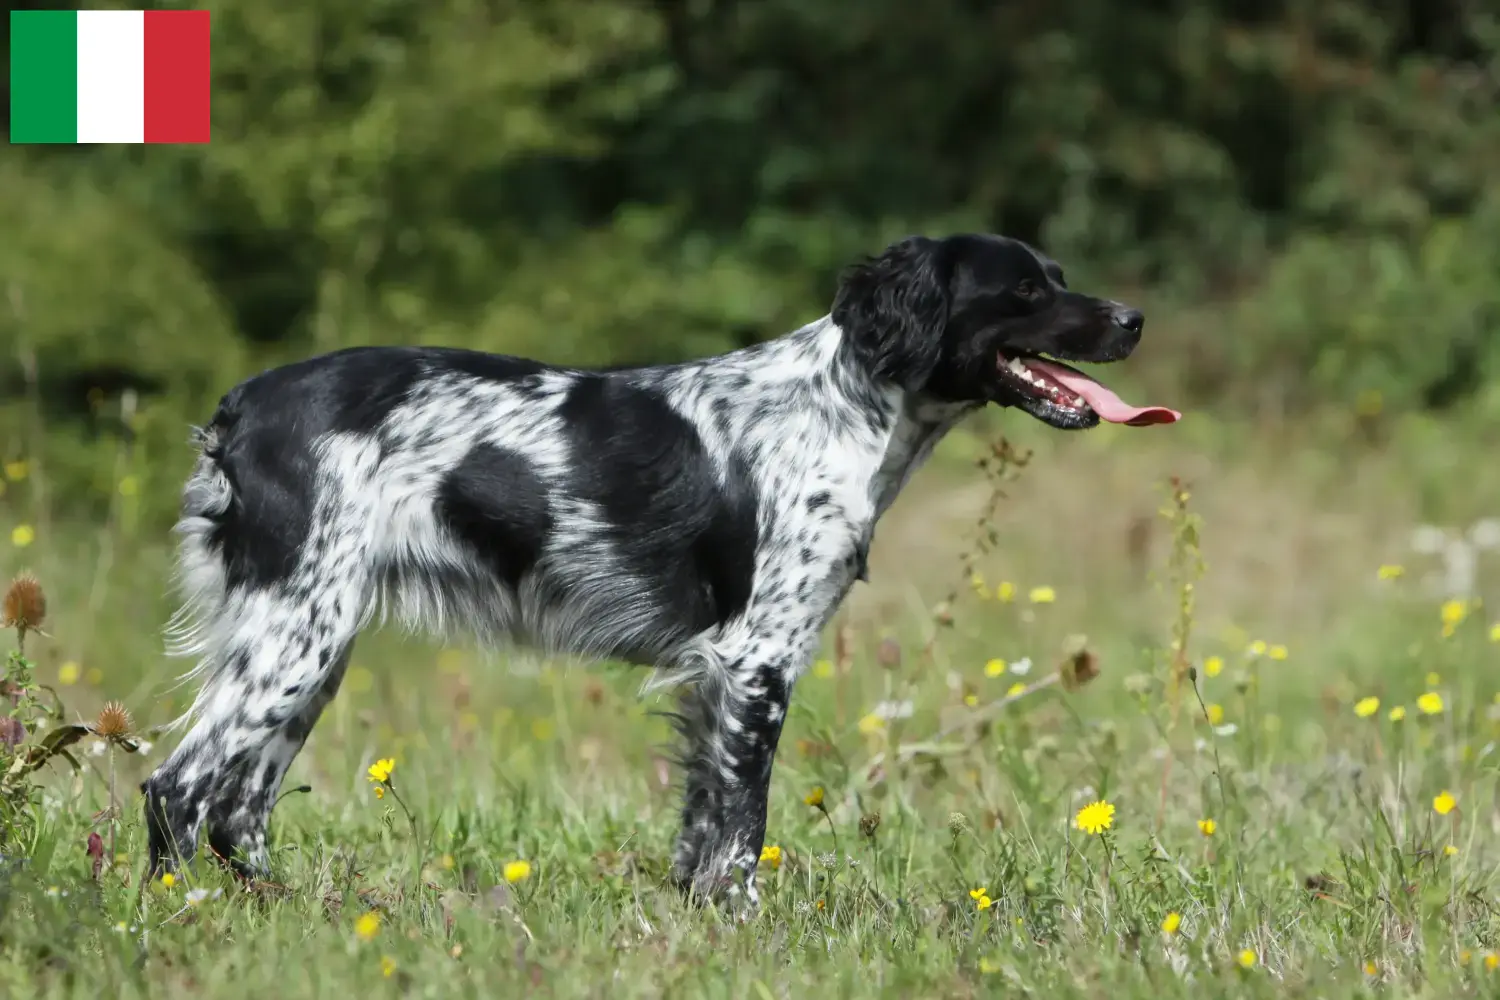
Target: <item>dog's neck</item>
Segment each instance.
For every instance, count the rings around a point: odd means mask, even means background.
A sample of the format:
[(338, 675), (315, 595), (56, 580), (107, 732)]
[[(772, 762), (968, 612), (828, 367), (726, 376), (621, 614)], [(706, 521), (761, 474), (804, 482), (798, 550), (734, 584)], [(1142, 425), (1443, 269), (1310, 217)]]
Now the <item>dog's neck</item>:
[[(833, 426), (849, 430), (837, 446), (855, 453), (840, 455), (840, 460), (864, 468), (874, 520), (884, 514), (914, 473), (930, 456), (937, 443), (960, 421), (979, 407), (975, 404), (946, 402), (906, 390), (878, 377), (857, 358), (841, 328), (826, 316), (782, 337), (746, 350), (757, 357), (757, 369), (804, 390), (790, 393), (802, 405), (838, 411), (824, 414)], [(818, 390), (820, 385), (828, 385), (833, 393)]]

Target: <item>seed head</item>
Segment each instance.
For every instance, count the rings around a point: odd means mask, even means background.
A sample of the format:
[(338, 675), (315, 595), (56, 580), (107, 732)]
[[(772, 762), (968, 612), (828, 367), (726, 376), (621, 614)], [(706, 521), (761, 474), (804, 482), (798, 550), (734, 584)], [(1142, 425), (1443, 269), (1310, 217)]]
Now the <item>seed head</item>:
[(5, 592), (3, 600), (0, 604), (0, 627), (17, 629), (22, 633), (39, 630), (45, 621), (47, 606), (45, 593), (38, 579), (29, 572), (23, 572), (15, 577)]
[(94, 730), (97, 735), (105, 739), (118, 741), (127, 737), (131, 731), (133, 723), (130, 714), (122, 703), (115, 701), (110, 701), (102, 708), (94, 725)]
[(873, 841), (876, 835), (881, 822), (881, 816), (879, 812), (872, 812), (862, 816), (859, 823), (859, 828), (861, 835), (868, 839)]

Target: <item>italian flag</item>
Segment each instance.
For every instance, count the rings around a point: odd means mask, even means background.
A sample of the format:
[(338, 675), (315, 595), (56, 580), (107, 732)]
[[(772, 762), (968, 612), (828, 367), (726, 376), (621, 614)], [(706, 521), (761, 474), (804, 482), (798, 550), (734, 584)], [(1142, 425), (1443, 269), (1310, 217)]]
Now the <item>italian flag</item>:
[(10, 11), (10, 143), (208, 143), (210, 136), (210, 20), (208, 11)]

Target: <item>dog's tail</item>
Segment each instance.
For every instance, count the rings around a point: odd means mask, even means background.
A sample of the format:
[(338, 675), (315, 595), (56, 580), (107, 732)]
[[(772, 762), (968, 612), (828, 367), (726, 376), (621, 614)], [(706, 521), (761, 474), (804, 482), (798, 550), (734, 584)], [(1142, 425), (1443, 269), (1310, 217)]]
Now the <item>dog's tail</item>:
[(224, 440), (229, 425), (223, 404), (206, 427), (194, 429), (192, 440), (199, 452), (197, 462), (185, 485), (179, 519), (173, 529), (178, 537), (175, 583), (183, 602), (166, 627), (167, 652), (173, 656), (198, 658), (198, 664), (181, 678), (184, 683), (212, 672), (217, 661), (214, 652), (220, 644), (218, 632), (230, 624), (223, 621), (228, 589), (228, 568), (223, 536), (236, 510), (235, 488), (222, 463)]

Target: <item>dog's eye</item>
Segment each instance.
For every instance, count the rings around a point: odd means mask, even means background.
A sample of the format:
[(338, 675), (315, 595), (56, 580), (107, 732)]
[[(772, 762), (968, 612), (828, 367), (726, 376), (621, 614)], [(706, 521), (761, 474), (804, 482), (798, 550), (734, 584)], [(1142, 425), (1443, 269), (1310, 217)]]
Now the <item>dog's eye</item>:
[(1016, 294), (1023, 299), (1032, 299), (1036, 297), (1040, 294), (1040, 290), (1032, 281), (1023, 279), (1016, 286)]

